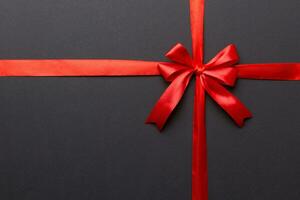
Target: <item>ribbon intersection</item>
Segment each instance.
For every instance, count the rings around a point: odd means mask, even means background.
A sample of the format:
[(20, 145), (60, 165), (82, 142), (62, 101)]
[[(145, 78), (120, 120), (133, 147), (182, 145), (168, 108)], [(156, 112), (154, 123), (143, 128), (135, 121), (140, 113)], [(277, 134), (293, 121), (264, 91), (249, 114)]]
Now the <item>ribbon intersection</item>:
[(197, 65), (192, 58), (185, 47), (181, 44), (176, 44), (165, 56), (174, 62), (170, 63), (162, 63), (158, 65), (160, 73), (166, 81), (171, 82), (170, 86), (165, 91), (157, 102), (146, 121), (148, 123), (155, 123), (160, 130), (164, 127), (167, 120), (180, 101), (193, 75), (200, 77), (200, 83), (212, 99), (227, 112), (230, 117), (235, 121), (238, 126), (243, 126), (244, 120), (252, 116), (250, 111), (244, 106), (240, 100), (227, 90), (224, 86), (234, 86), (238, 77), (238, 70), (233, 66), (239, 62), (239, 57), (235, 46), (231, 44), (218, 53), (217, 55), (206, 64), (201, 65)]

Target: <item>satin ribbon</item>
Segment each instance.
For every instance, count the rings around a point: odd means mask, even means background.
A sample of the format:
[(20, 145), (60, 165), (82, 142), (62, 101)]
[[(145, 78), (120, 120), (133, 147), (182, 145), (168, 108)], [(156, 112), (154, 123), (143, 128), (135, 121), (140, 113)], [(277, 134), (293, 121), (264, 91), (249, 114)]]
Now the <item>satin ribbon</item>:
[(158, 67), (161, 74), (167, 82), (171, 82), (170, 86), (169, 86), (160, 98), (146, 121), (148, 123), (155, 123), (160, 130), (162, 129), (173, 110), (175, 109), (182, 97), (191, 79), (192, 75), (198, 76), (200, 78), (201, 84), (206, 91), (218, 105), (220, 105), (239, 126), (243, 126), (244, 119), (249, 118), (252, 116), (249, 110), (232, 94), (223, 86), (234, 86), (239, 72), (234, 68), (234, 64), (237, 64), (239, 59), (236, 49), (234, 45), (229, 45), (215, 56), (210, 62), (201, 66), (197, 65), (183, 45), (178, 44), (165, 55), (175, 63), (158, 64)]
[(178, 104), (184, 93), (193, 75), (196, 80), (195, 86), (194, 101), (193, 136), (192, 159), (192, 200), (208, 200), (207, 152), (205, 120), (205, 95), (206, 93), (223, 108), (234, 121), (242, 127), (244, 119), (251, 117), (250, 111), (233, 95), (225, 88), (234, 86), (237, 78), (252, 79), (281, 80), (300, 80), (300, 63), (282, 63), (260, 64), (238, 64), (238, 55), (234, 45), (229, 45), (206, 64), (203, 63), (204, 39), (203, 41), (204, 23), (204, 0), (190, 0), (190, 13), (193, 54), (191, 57), (187, 50), (179, 43), (165, 55), (173, 62), (162, 62), (122, 60), (82, 59), (78, 60), (74, 59), (30, 60), (0, 60), (0, 76), (145, 76), (162, 75), (165, 80), (171, 83), (158, 101), (147, 119), (147, 123), (155, 123), (159, 129), (162, 129), (172, 112)]
[(300, 63), (251, 64), (237, 65), (239, 59), (234, 45), (229, 45), (219, 53), (207, 64), (203, 64), (203, 60), (204, 42), (203, 38), (204, 28), (204, 0), (190, 0), (190, 7), (191, 29), (193, 49), (193, 57), (190, 56), (185, 48), (179, 43), (165, 55), (173, 62), (168, 64), (159, 64), (159, 69), (161, 74), (165, 80), (171, 83), (155, 105), (146, 122), (156, 124), (160, 131), (164, 126), (171, 113), (175, 109), (183, 95), (193, 74), (196, 79), (194, 102), (193, 134), (192, 161), (192, 200), (208, 200), (208, 180), (207, 157), (206, 129), (205, 124), (205, 93), (208, 93), (210, 97), (220, 105), (239, 126), (242, 126), (245, 119), (251, 117), (250, 111), (233, 95), (223, 86), (234, 86), (236, 78), (277, 80), (300, 80)]
[(57, 59), (53, 60), (47, 59), (42, 59), (40, 60), (0, 60), (0, 76), (148, 76), (159, 75), (159, 71), (157, 68), (158, 62), (148, 61), (126, 60), (115, 60), (93, 59)]

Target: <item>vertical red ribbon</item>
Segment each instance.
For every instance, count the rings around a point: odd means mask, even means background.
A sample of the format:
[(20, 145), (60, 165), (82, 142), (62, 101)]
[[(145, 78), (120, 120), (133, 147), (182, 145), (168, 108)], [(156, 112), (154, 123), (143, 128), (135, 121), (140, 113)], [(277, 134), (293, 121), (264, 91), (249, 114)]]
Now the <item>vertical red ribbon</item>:
[(199, 76), (196, 76), (196, 81), (194, 101), (194, 112), (193, 127), (192, 162), (192, 200), (208, 200), (208, 180), (207, 147), (206, 138), (205, 115), (205, 91), (201, 83), (201, 80)]
[[(196, 76), (196, 80), (194, 98), (194, 108), (193, 131), (193, 136), (192, 159), (192, 200), (208, 200), (208, 174), (207, 151), (206, 133), (205, 120), (205, 91), (201, 82), (200, 76)], [(193, 56), (194, 64), (198, 65), (201, 68), (203, 68), (204, 44), (204, 0), (190, 0), (190, 17), (192, 40), (193, 52)]]

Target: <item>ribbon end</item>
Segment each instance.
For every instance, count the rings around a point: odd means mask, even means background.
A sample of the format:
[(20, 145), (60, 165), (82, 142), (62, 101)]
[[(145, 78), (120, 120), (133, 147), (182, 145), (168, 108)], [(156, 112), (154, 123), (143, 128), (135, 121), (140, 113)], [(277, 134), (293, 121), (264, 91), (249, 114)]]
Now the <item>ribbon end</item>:
[(248, 113), (241, 118), (239, 119), (241, 120), (236, 121), (237, 125), (241, 128), (245, 125), (245, 122), (253, 117), (252, 113), (249, 111), (248, 112)]
[(158, 132), (162, 132), (162, 131), (164, 127), (164, 125), (162, 125), (159, 123), (155, 121), (150, 119), (149, 117), (145, 122), (145, 124), (152, 124), (160, 131)]

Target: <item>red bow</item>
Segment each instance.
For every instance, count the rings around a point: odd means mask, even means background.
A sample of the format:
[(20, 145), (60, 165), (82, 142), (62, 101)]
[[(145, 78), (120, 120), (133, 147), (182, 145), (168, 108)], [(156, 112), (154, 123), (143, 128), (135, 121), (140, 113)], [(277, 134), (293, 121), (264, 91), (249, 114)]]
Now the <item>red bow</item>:
[(215, 56), (210, 62), (201, 66), (196, 65), (185, 47), (181, 44), (178, 44), (170, 50), (165, 56), (175, 63), (167, 63), (159, 64), (159, 71), (166, 81), (172, 82), (170, 85), (162, 95), (154, 107), (146, 121), (148, 123), (155, 123), (160, 130), (163, 128), (167, 120), (172, 112), (178, 104), (184, 93), (191, 79), (192, 75), (199, 76), (202, 84), (206, 91), (212, 98), (216, 102), (224, 109), (239, 126), (243, 126), (244, 120), (252, 116), (250, 111), (232, 94), (223, 86), (234, 86), (238, 76), (238, 72), (234, 65), (238, 63), (239, 57), (234, 45), (229, 45)]

